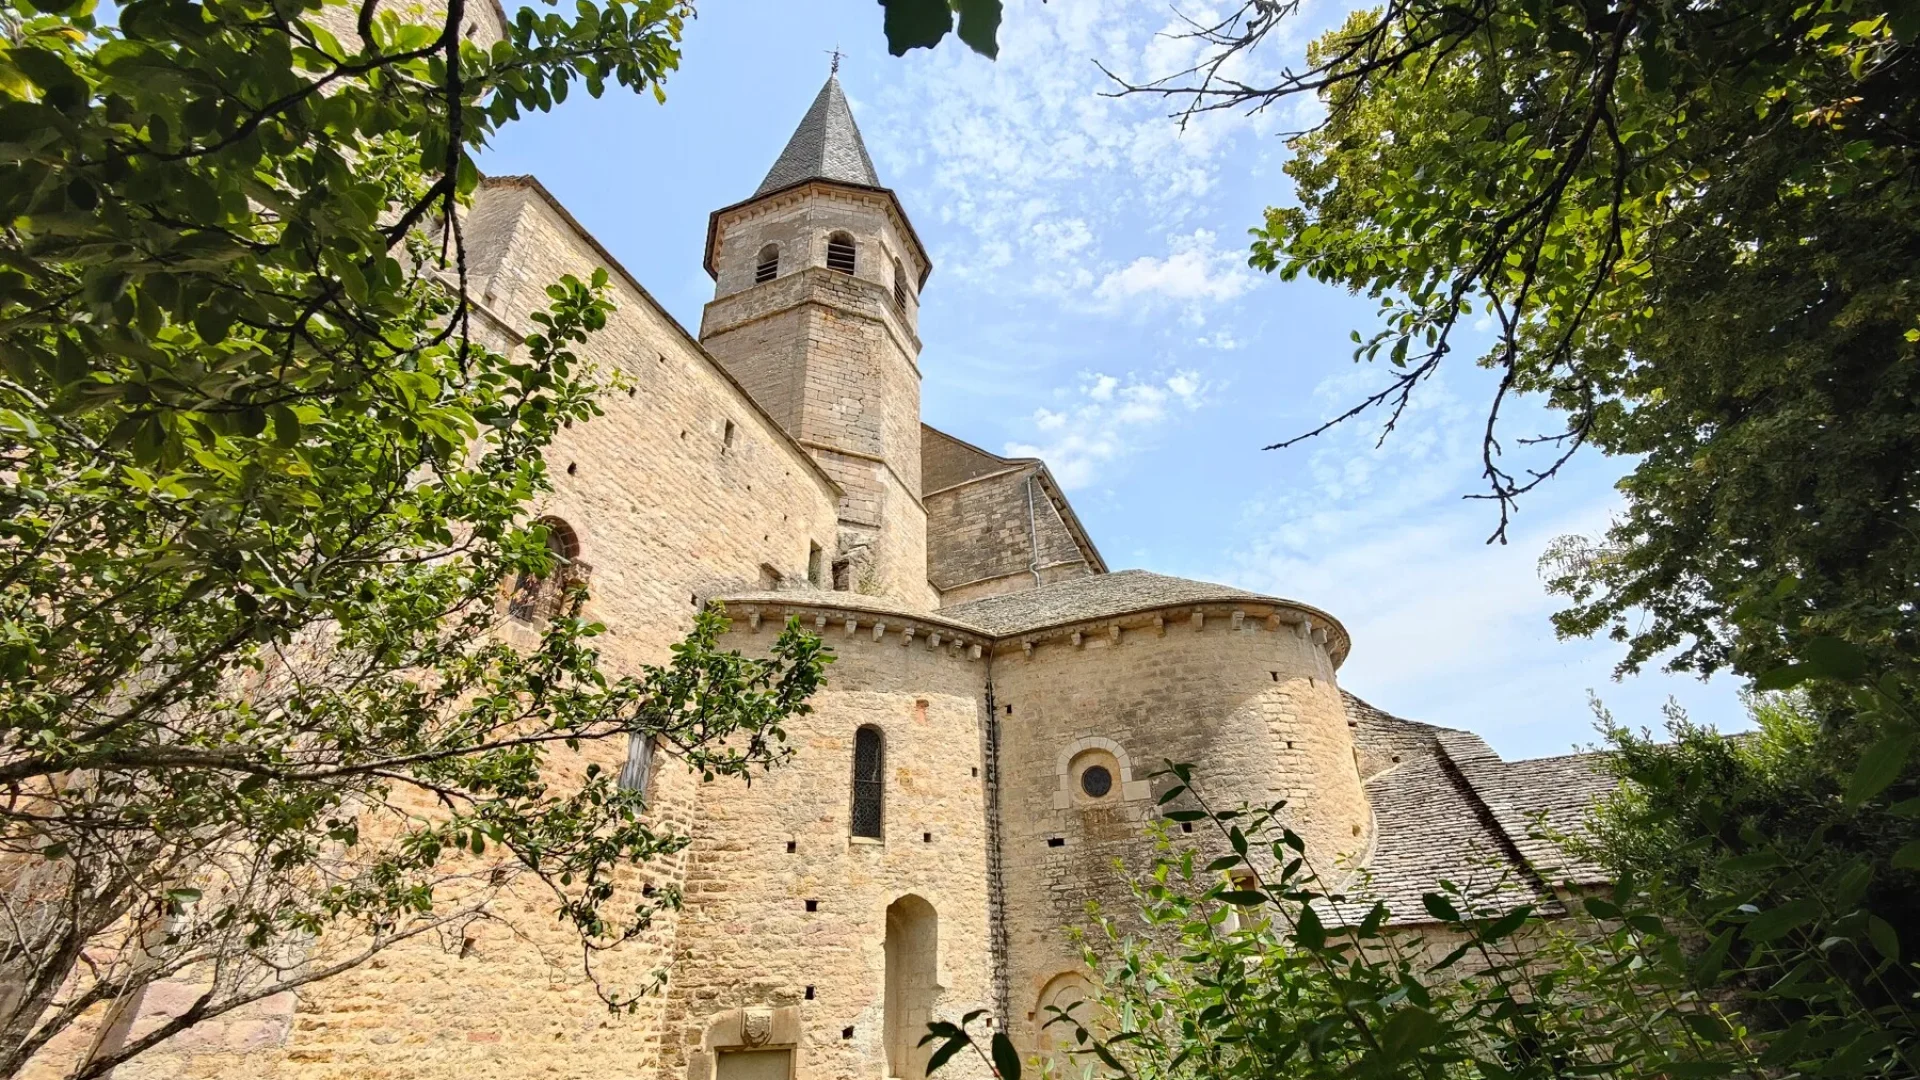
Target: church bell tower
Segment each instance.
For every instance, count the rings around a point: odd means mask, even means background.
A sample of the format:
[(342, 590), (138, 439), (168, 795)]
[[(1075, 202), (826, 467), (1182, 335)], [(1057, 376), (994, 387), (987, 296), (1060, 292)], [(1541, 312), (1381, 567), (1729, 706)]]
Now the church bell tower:
[(702, 313), (701, 342), (763, 408), (812, 454), (844, 490), (839, 505), (839, 547), (833, 566), (834, 587), (932, 609), (939, 600), (927, 580), (926, 515), (921, 502), (921, 463), (918, 293), (932, 266), (896, 195), (880, 183), (837, 78), (830, 76), (753, 197), (714, 212), (710, 219), (704, 265), (716, 282), (715, 296)]

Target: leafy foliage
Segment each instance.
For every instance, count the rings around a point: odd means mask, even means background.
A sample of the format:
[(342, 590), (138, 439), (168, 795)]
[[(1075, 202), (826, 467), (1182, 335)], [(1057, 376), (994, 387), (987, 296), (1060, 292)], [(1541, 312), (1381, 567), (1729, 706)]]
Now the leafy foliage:
[[(1043, 1069), (1148, 1080), (1295, 1077), (1559, 1078), (1564, 1077), (1909, 1076), (1918, 1051), (1910, 1013), (1914, 968), (1900, 963), (1898, 935), (1861, 903), (1872, 889), (1859, 871), (1812, 877), (1763, 843), (1739, 851), (1712, 837), (1692, 843), (1728, 890), (1669, 874), (1671, 847), (1647, 830), (1651, 803), (1697, 805), (1680, 787), (1646, 795), (1651, 761), (1670, 750), (1627, 738), (1616, 764), (1634, 783), (1612, 812), (1629, 833), (1652, 841), (1651, 877), (1624, 867), (1612, 889), (1512, 906), (1507, 881), (1490, 880), (1472, 889), (1443, 883), (1412, 913), (1360, 898), (1316, 872), (1303, 842), (1287, 828), (1285, 806), (1173, 812), (1212, 824), (1215, 840), (1203, 846), (1162, 827), (1159, 858), (1132, 886), (1140, 910), (1123, 919), (1098, 914), (1084, 957), (1097, 989), (1083, 1004), (1054, 1007), (1044, 1022), (1064, 1045), (1064, 1058), (1038, 1060)], [(929, 1028), (940, 1063), (975, 1043), (970, 1018)], [(1191, 770), (1173, 766), (1181, 781), (1168, 798), (1192, 792)], [(1894, 900), (1911, 880), (1890, 880), (1882, 899)], [(1001, 1078), (1017, 1080), (1020, 1068), (995, 1067)]]
[[(1829, 641), (1771, 681), (1814, 686), (1750, 699), (1759, 731), (1731, 738), (1690, 723), (1676, 711), (1668, 719), (1666, 743), (1608, 721), (1612, 769), (1627, 783), (1601, 809), (1586, 845), (1625, 874), (1659, 875), (1698, 927), (1699, 963), (1721, 965), (1731, 972), (1743, 1011), (1769, 1038), (1768, 1066), (1794, 1064), (1807, 1047), (1828, 1047), (1839, 1055), (1831, 1074), (1872, 1075), (1896, 1059), (1911, 1073), (1917, 1056), (1911, 1010), (1920, 986), (1913, 954), (1920, 917), (1914, 895), (1920, 856), (1920, 771), (1911, 763), (1917, 725), (1910, 687), (1898, 678), (1866, 679), (1857, 674), (1863, 652)], [(1846, 686), (1844, 718), (1818, 704)]]
[[(790, 625), (766, 661), (720, 651), (720, 615), (704, 612), (667, 665), (616, 673), (601, 657), (580, 566), (564, 566), (529, 509), (550, 486), (542, 453), (563, 426), (592, 420), (599, 391), (620, 377), (590, 369), (575, 353), (609, 314), (605, 275), (559, 281), (512, 357), (488, 347), (522, 335), (474, 327), (458, 208), (478, 181), (470, 155), (500, 124), (563, 99), (574, 84), (652, 89), (675, 65), (685, 5), (659, 0), (581, 3), (573, 16), (522, 11), (501, 42), (475, 42), (464, 0), (421, 15), (377, 3), (133, 0), (103, 23), (88, 0), (8, 6), (0, 52), (0, 472), (0, 881), (10, 913), (0, 952), (0, 1073), (10, 1075), (98, 1006), (113, 1010), (163, 978), (195, 987), (190, 1005), (148, 1033), (72, 1062), (71, 1076), (96, 1077), (199, 1020), (348, 969), (394, 943), (507, 916), (491, 900), (512, 893), (512, 911), (549, 909), (578, 942), (575, 969), (644, 929), (677, 895), (646, 889), (632, 865), (685, 845), (597, 763), (646, 738), (706, 776), (742, 776), (780, 760), (785, 719), (803, 712), (827, 659), (817, 640)], [(504, 583), (524, 578), (566, 583), (553, 617), (502, 635)], [(614, 1006), (646, 988), (602, 985)]]
[[(1481, 362), (1501, 372), (1483, 438), (1482, 467), (1503, 540), (1510, 508), (1586, 444), (1633, 458), (1626, 511), (1601, 540), (1557, 552), (1552, 584), (1574, 602), (1556, 621), (1564, 634), (1606, 633), (1628, 644), (1628, 670), (1673, 649), (1673, 668), (1764, 670), (1793, 649), (1772, 618), (1739, 635), (1740, 610), (1790, 574), (1809, 630), (1911, 653), (1915, 642), (1916, 423), (1914, 413), (1920, 318), (1920, 154), (1910, 136), (1920, 118), (1920, 21), (1911, 6), (1878, 0), (1761, 0), (1731, 18), (1719, 7), (1661, 0), (1452, 2), (1396, 0), (1353, 16), (1271, 84), (1240, 82), (1238, 58), (1286, 24), (1295, 6), (1255, 0), (1192, 32), (1204, 45), (1194, 68), (1129, 90), (1181, 101), (1185, 113), (1271, 106), (1292, 95), (1314, 95), (1325, 119), (1292, 141), (1298, 205), (1272, 208), (1255, 236), (1254, 265), (1348, 287), (1380, 299), (1381, 328), (1356, 340), (1356, 358), (1390, 364), (1384, 385), (1327, 426), (1382, 408), (1390, 432), (1414, 393), (1454, 350), (1461, 321), (1486, 312), (1497, 331)], [(1510, 394), (1538, 394), (1566, 419), (1560, 430), (1510, 435), (1501, 421)]]
[(902, 56), (914, 48), (934, 48), (954, 28), (957, 15), (959, 39), (976, 52), (991, 58), (998, 56), (998, 34), (1003, 12), (1003, 0), (879, 0), (885, 12), (883, 27), (891, 55)]

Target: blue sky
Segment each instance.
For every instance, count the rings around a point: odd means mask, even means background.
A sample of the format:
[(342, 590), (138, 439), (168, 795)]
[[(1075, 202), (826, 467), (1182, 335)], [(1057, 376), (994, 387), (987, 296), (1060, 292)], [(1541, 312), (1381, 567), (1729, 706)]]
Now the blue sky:
[[(1279, 132), (1300, 125), (1303, 115), (1216, 116), (1183, 132), (1152, 101), (1109, 98), (1095, 59), (1131, 76), (1173, 71), (1188, 55), (1168, 6), (1143, 0), (1010, 0), (997, 63), (950, 45), (897, 60), (886, 55), (874, 0), (714, 0), (692, 24), (665, 104), (617, 91), (597, 102), (578, 92), (553, 113), (516, 123), (482, 159), (490, 174), (535, 173), (683, 324), (695, 327), (713, 286), (699, 266), (707, 214), (752, 192), (824, 80), (831, 48), (844, 50), (841, 77), (883, 182), (897, 191), (936, 262), (921, 303), (923, 407), (927, 422), (997, 452), (1045, 456), (1110, 564), (1213, 580), (1311, 602), (1340, 617), (1356, 640), (1341, 683), (1389, 712), (1480, 732), (1509, 758), (1557, 753), (1593, 741), (1590, 690), (1623, 721), (1658, 726), (1661, 704), (1673, 697), (1696, 719), (1741, 726), (1735, 684), (1648, 673), (1613, 682), (1617, 644), (1556, 641), (1535, 560), (1553, 536), (1598, 531), (1619, 502), (1612, 488), (1625, 463), (1590, 455), (1525, 502), (1506, 546), (1486, 546), (1493, 508), (1461, 497), (1478, 491), (1478, 440), (1491, 380), (1464, 356), (1427, 388), (1407, 422), (1376, 451), (1376, 426), (1363, 422), (1285, 452), (1260, 448), (1312, 426), (1379, 384), (1382, 372), (1352, 361), (1349, 331), (1372, 329), (1373, 302), (1309, 282), (1284, 283), (1246, 268), (1247, 229), (1290, 196)], [(1253, 64), (1276, 68), (1346, 8), (1308, 0), (1294, 34)], [(1522, 413), (1512, 435), (1534, 434)]]

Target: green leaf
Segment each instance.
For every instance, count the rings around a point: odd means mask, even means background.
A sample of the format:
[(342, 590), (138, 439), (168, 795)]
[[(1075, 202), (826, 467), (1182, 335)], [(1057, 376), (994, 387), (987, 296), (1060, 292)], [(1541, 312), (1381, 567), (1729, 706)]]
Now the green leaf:
[(1899, 936), (1892, 926), (1879, 916), (1868, 916), (1868, 938), (1878, 952), (1887, 960), (1897, 963), (1900, 958), (1900, 949)]
[(1238, 906), (1258, 906), (1266, 904), (1269, 899), (1265, 893), (1257, 890), (1230, 890), (1219, 893), (1217, 898), (1222, 902)]
[(1915, 870), (1920, 870), (1920, 840), (1908, 842), (1895, 851), (1891, 858), (1891, 863), (1896, 869)]
[(958, 1052), (971, 1044), (970, 1038), (964, 1035), (950, 1037), (929, 1056), (925, 1071), (929, 1076), (944, 1065)]
[(1898, 777), (1908, 761), (1915, 739), (1914, 735), (1902, 733), (1885, 737), (1868, 747), (1851, 778), (1845, 796), (1846, 804), (1857, 807), (1879, 793)]
[(1019, 1054), (1006, 1034), (997, 1030), (993, 1036), (991, 1046), (991, 1056), (995, 1070), (1002, 1080), (1021, 1080), (1021, 1060)]
[(1810, 897), (1801, 897), (1782, 904), (1756, 915), (1745, 924), (1743, 931), (1744, 938), (1757, 943), (1765, 943), (1776, 939), (1793, 930), (1810, 923), (1820, 915), (1821, 909), (1818, 899)]
[(1807, 641), (1799, 651), (1800, 658), (1814, 675), (1844, 681), (1854, 681), (1865, 675), (1868, 669), (1866, 653), (1855, 645), (1831, 636), (1820, 636)]
[(1604, 920), (1611, 920), (1619, 918), (1621, 912), (1619, 907), (1608, 900), (1595, 896), (1588, 896), (1583, 901), (1583, 905), (1587, 913), (1595, 919)]
[(1302, 907), (1296, 922), (1293, 935), (1295, 941), (1300, 947), (1310, 950), (1317, 950), (1323, 948), (1327, 939), (1326, 931), (1318, 915), (1310, 904)]
[(1382, 1049), (1394, 1062), (1403, 1062), (1421, 1048), (1433, 1043), (1440, 1035), (1441, 1025), (1432, 1012), (1416, 1006), (1407, 1006), (1395, 1011), (1382, 1026), (1378, 1039)]
[(889, 54), (898, 57), (915, 48), (933, 48), (952, 29), (953, 13), (947, 0), (879, 0), (884, 10), (883, 30), (888, 42)]
[(1511, 935), (1527, 922), (1532, 915), (1533, 909), (1531, 905), (1523, 905), (1509, 912), (1481, 929), (1477, 935), (1479, 940), (1486, 943), (1493, 943)]
[(1422, 902), (1425, 909), (1436, 920), (1452, 923), (1461, 921), (1461, 915), (1448, 897), (1442, 894), (1430, 892), (1422, 895)]
[(1716, 936), (1695, 962), (1692, 971), (1692, 976), (1696, 984), (1702, 988), (1710, 988), (1718, 981), (1736, 935), (1736, 928), (1728, 927)]
[(992, 59), (998, 56), (997, 34), (1002, 18), (1002, 0), (955, 0), (959, 14), (958, 37), (976, 52)]

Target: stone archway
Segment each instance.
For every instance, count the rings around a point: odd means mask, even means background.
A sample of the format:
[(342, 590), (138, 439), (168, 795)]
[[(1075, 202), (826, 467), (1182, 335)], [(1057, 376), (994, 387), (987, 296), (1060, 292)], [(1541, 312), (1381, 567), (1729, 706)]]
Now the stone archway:
[(937, 973), (938, 930), (936, 909), (920, 896), (906, 895), (893, 902), (886, 910), (884, 1028), (887, 1076), (901, 1080), (924, 1080), (930, 1047), (917, 1046), (932, 1017), (939, 989)]

